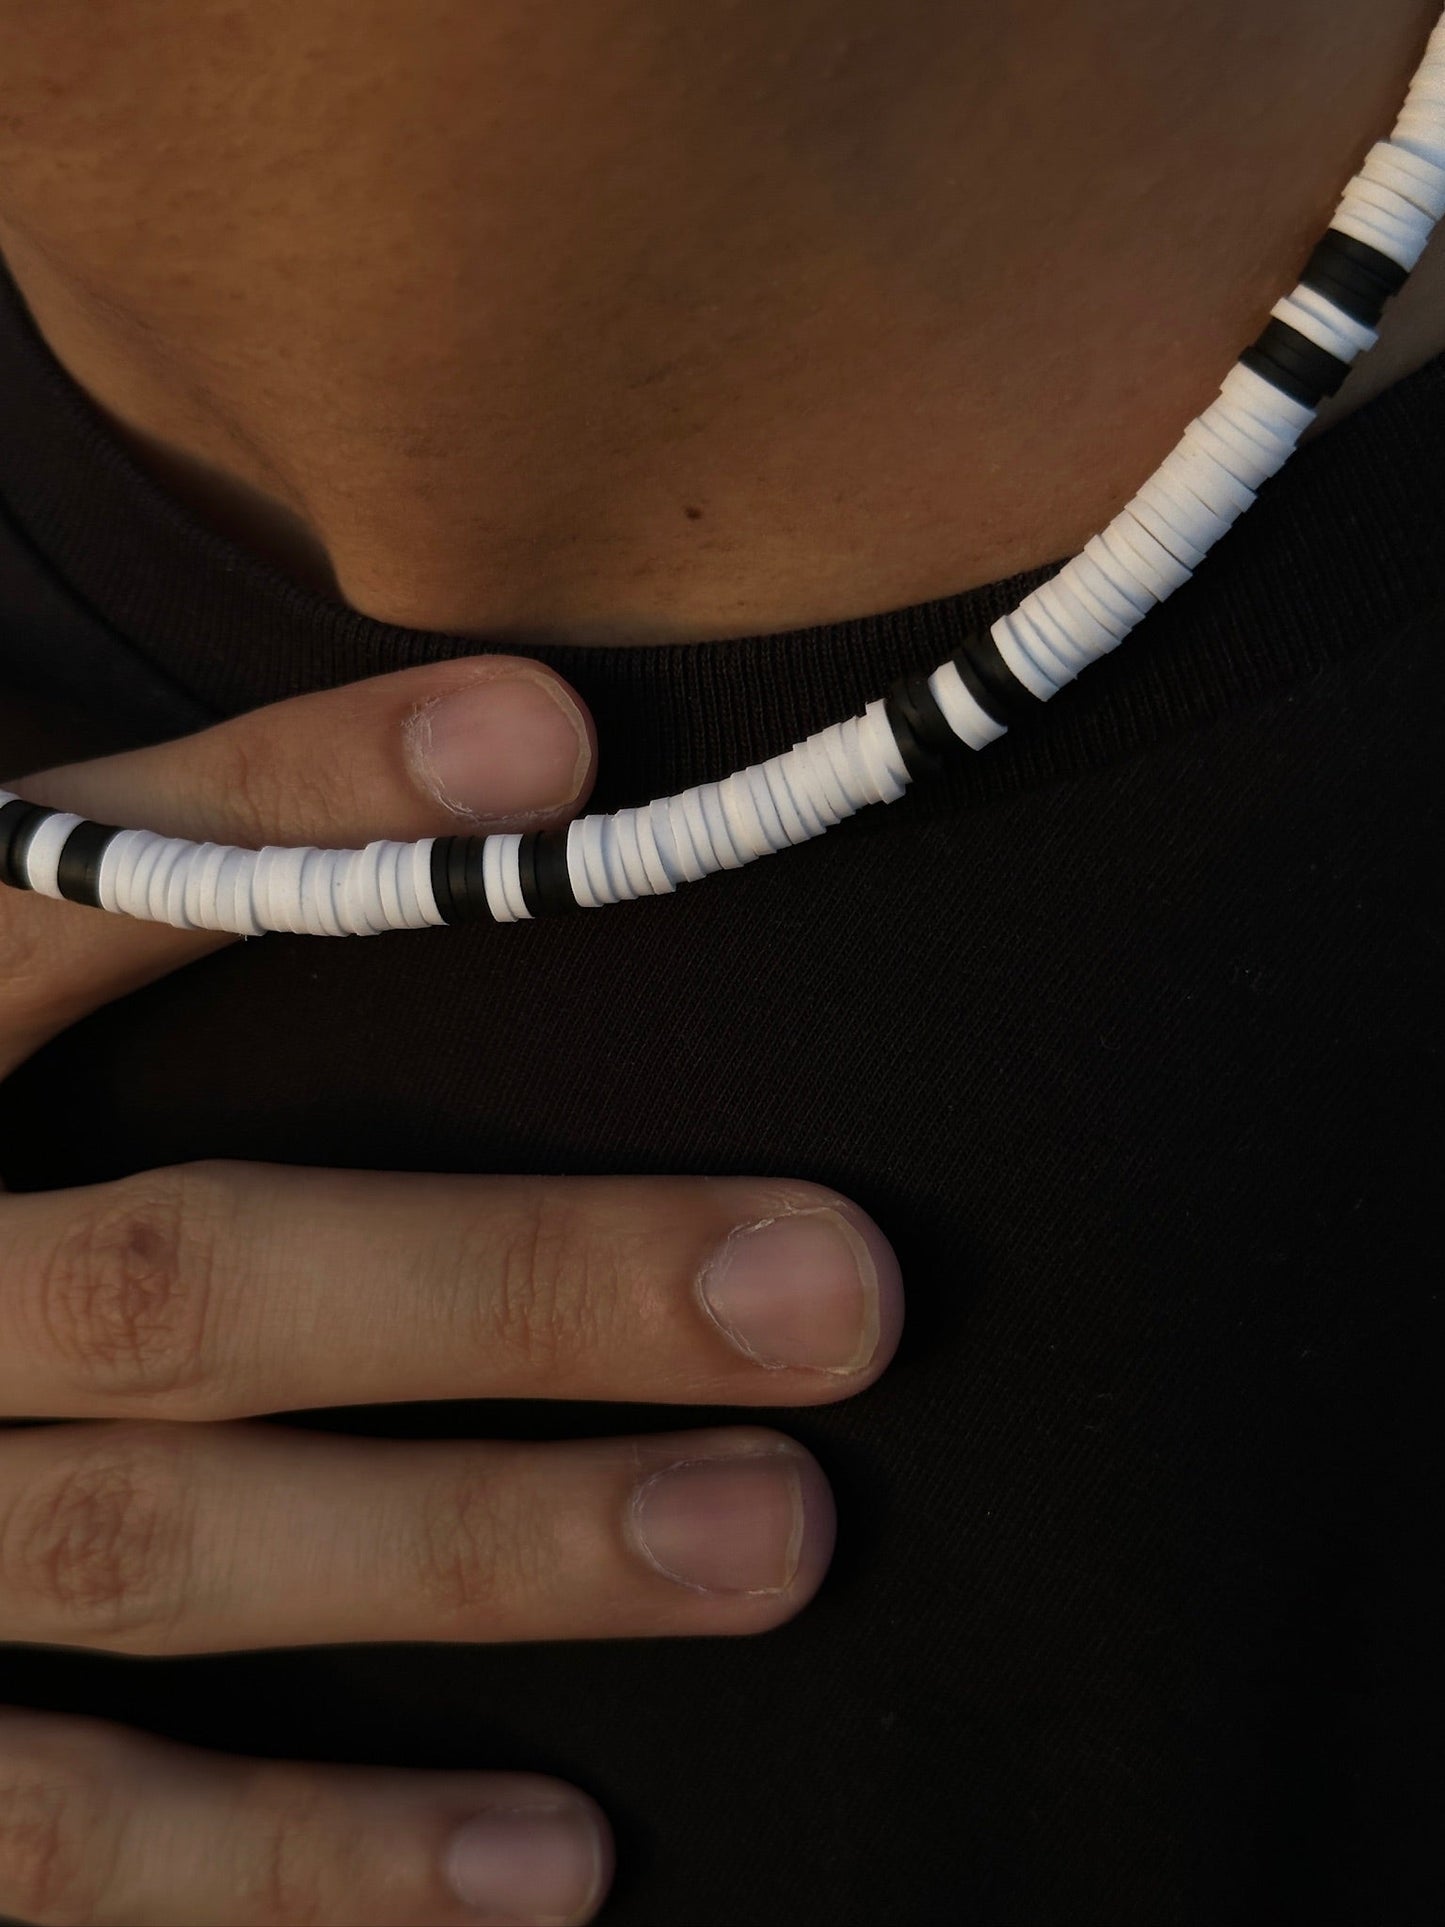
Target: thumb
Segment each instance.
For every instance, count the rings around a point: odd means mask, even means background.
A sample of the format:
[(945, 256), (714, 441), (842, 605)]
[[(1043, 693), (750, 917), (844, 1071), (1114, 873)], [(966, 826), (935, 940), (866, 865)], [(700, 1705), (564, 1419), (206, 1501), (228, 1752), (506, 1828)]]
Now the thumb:
[[(272, 844), (359, 848), (372, 840), (537, 831), (566, 824), (584, 807), (596, 777), (596, 738), (591, 718), (569, 683), (524, 657), (484, 656), (422, 666), (273, 704), (176, 741), (7, 780), (4, 786), (24, 799), (94, 821), (204, 842), (258, 849)], [(238, 939), (224, 932), (178, 930), (20, 889), (0, 889), (0, 1076), (86, 1012)]]

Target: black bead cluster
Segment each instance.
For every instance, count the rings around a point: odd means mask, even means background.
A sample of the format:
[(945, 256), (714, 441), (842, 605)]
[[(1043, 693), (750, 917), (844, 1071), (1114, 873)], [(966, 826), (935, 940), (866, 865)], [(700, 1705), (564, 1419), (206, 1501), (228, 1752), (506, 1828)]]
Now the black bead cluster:
[[(1405, 284), (1409, 272), (1385, 254), (1339, 230), (1329, 229), (1315, 248), (1299, 279), (1363, 325), (1374, 327), (1381, 318), (1385, 301)], [(1315, 408), (1323, 398), (1335, 394), (1349, 372), (1350, 364), (1324, 349), (1287, 323), (1273, 316), (1257, 339), (1238, 359), (1289, 397), (1308, 407)]]
[[(965, 746), (948, 723), (929, 686), (932, 670), (900, 679), (890, 688), (884, 709), (907, 772), (914, 779), (938, 775)], [(970, 696), (986, 714), (1006, 728), (1036, 712), (1043, 699), (1016, 678), (1001, 655), (990, 630), (972, 630), (950, 658)]]

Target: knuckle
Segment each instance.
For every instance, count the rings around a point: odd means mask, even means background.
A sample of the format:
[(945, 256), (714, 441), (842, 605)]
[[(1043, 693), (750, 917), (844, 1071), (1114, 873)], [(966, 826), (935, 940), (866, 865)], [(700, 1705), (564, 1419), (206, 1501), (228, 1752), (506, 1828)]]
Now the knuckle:
[[(562, 1201), (551, 1183), (536, 1186), (510, 1211), (500, 1229), (494, 1212), (464, 1232), (458, 1284), (473, 1317), (473, 1339), (485, 1356), (499, 1353), (550, 1377), (598, 1353), (620, 1284), (618, 1263), (606, 1242), (587, 1235), (585, 1218)], [(477, 1278), (486, 1279), (486, 1289), (478, 1291)]]
[(83, 1390), (113, 1397), (176, 1397), (198, 1391), (218, 1350), (208, 1341), (216, 1300), (214, 1284), (222, 1227), (230, 1211), (220, 1179), (205, 1169), (156, 1171), (94, 1188), (37, 1270), (34, 1315), (50, 1352), (71, 1369)]
[(190, 1538), (191, 1506), (181, 1452), (168, 1427), (102, 1426), (74, 1428), (78, 1443), (63, 1445), (54, 1463), (28, 1484), (0, 1526), (0, 1587), (23, 1621), (66, 1636), (65, 1643), (93, 1644), (127, 1652), (162, 1652), (183, 1605)]
[(335, 1799), (327, 1794), (315, 1776), (268, 1764), (250, 1777), (242, 1798), (247, 1852), (243, 1891), (236, 1897), (245, 1903), (244, 1919), (256, 1927), (309, 1927), (338, 1918), (334, 1903), (348, 1896), (341, 1891), (345, 1876), (343, 1844), (351, 1830), (342, 1823)]
[(218, 793), (226, 795), (228, 813), (235, 827), (237, 843), (258, 849), (275, 838), (276, 772), (267, 758), (257, 755), (244, 730), (217, 733), (217, 740), (207, 746), (216, 759), (215, 778)]
[(332, 772), (323, 772), (321, 760), (309, 765), (304, 757), (282, 760), (262, 734), (252, 734), (242, 723), (216, 733), (216, 740), (208, 745), (208, 755), (220, 761), (213, 776), (208, 763), (208, 783), (227, 798), (228, 815), (236, 833), (227, 839), (252, 848), (296, 840), (309, 833), (302, 827), (334, 819), (345, 798), (338, 798)]
[(0, 1720), (0, 1908), (40, 1927), (83, 1927), (98, 1916), (118, 1831), (114, 1807), (99, 1778), (76, 1761), (74, 1747), (40, 1737), (39, 1722)]
[(519, 1599), (539, 1597), (545, 1588), (550, 1536), (542, 1519), (527, 1504), (516, 1481), (505, 1471), (505, 1459), (500, 1468), (451, 1470), (430, 1485), (418, 1510), (411, 1574), (426, 1610), (473, 1623), (498, 1615)]
[(39, 918), (8, 911), (0, 916), (0, 1034), (5, 1039), (0, 1060), (8, 1069), (12, 1045), (43, 1026), (53, 1004), (54, 988), (53, 960), (48, 961)]

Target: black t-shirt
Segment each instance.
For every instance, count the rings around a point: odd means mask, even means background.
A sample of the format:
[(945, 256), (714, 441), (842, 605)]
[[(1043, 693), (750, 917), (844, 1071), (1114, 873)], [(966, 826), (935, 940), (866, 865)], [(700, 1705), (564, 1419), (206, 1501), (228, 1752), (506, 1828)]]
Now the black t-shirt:
[[(1439, 1902), (1422, 1862), (1440, 1821), (1423, 1685), (1439, 1612), (1423, 1571), (1436, 1516), (1427, 1425), (1435, 1233), (1427, 1074), (1440, 979), (1427, 965), (1439, 855), (1437, 665), (1445, 639), (1445, 355), (1300, 450), (1186, 584), (1121, 646), (1000, 742), (801, 848), (647, 901), (505, 928), (484, 924), (346, 942), (277, 935), (235, 946), (90, 1016), (0, 1086), (0, 1175), (15, 1190), (63, 1187), (203, 1157), (417, 1171), (786, 1175), (833, 1185), (873, 1214), (901, 1255), (908, 1319), (896, 1362), (869, 1392), (797, 1411), (488, 1400), (342, 1409), (277, 1421), (382, 1437), (590, 1437), (760, 1419), (795, 1436), (821, 1460), (839, 1501), (838, 1552), (819, 1596), (795, 1621), (760, 1637), (476, 1646), (391, 1644), (143, 1660), (54, 1648), (0, 1648), (0, 1701), (87, 1712), (229, 1752), (403, 1766), (535, 1769), (585, 1786), (611, 1816), (620, 1848), (610, 1927), (1156, 1927), (1229, 1921), (1423, 1922)], [(490, 646), (377, 623), (305, 590), (203, 526), (135, 467), (0, 280), (0, 783), (41, 765), (170, 736), (290, 695)], [(1060, 563), (934, 603), (786, 634), (651, 649), (531, 647), (582, 693), (601, 734), (596, 812), (644, 801), (768, 757), (941, 659)]]

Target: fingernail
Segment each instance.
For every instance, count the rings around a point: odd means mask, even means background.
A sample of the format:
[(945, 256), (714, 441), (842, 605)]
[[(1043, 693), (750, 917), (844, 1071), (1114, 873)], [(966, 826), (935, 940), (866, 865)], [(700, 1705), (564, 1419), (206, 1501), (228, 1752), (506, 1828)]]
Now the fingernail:
[(840, 1374), (858, 1371), (869, 1362), (878, 1347), (880, 1326), (877, 1270), (864, 1237), (839, 1212), (823, 1207), (735, 1228), (704, 1264), (697, 1278), (697, 1292), (711, 1317), (736, 1347), (765, 1367), (810, 1367)]
[(597, 1901), (602, 1867), (602, 1847), (595, 1822), (582, 1806), (570, 1805), (492, 1810), (472, 1818), (453, 1836), (444, 1861), (446, 1875), (462, 1903), (475, 1911), (479, 1922), (505, 1923), (510, 1927), (566, 1927), (591, 1917), (587, 1910)]
[(553, 679), (511, 676), (478, 683), (423, 706), (408, 723), (407, 747), (415, 775), (429, 793), (458, 814), (470, 817), (508, 817), (565, 806), (579, 795), (590, 758), (587, 730), (581, 713)]
[(805, 1507), (798, 1461), (792, 1452), (773, 1452), (729, 1459), (682, 1462), (650, 1476), (634, 1493), (630, 1521), (635, 1542), (653, 1566), (673, 1580), (701, 1591), (767, 1593), (784, 1590), (797, 1573), (804, 1535)]

